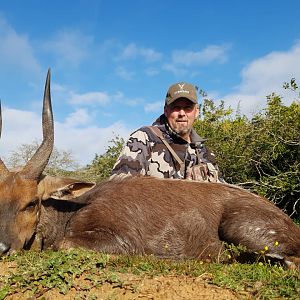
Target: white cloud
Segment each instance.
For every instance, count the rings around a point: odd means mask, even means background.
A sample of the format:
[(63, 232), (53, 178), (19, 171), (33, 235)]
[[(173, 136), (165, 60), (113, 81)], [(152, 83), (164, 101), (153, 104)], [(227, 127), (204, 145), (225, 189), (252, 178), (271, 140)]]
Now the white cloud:
[(230, 48), (228, 45), (220, 45), (222, 46), (215, 45), (211, 45), (200, 51), (178, 50), (174, 50), (172, 53), (172, 63), (178, 65), (190, 66), (193, 65), (204, 65), (209, 64), (213, 62), (224, 63), (228, 60), (227, 53)]
[(123, 102), (125, 98), (125, 97), (124, 93), (123, 93), (119, 91), (118, 90), (114, 96), (114, 100), (115, 99), (119, 102)]
[(35, 57), (34, 52), (29, 39), (26, 35), (18, 34), (0, 15), (0, 63), (2, 72), (6, 66), (9, 70), (11, 67), (23, 70), (28, 72), (39, 73), (41, 67)]
[(132, 107), (136, 106), (141, 105), (144, 103), (144, 99), (142, 98), (134, 98), (126, 97), (123, 92), (118, 91), (117, 93), (112, 95), (111, 98), (117, 103), (121, 105), (124, 105)]
[(70, 92), (71, 96), (69, 100), (67, 101), (71, 104), (76, 105), (92, 105), (97, 104), (104, 105), (108, 103), (110, 98), (108, 94), (104, 92), (90, 92), (82, 94), (75, 94), (74, 92)]
[[(104, 107), (108, 104), (115, 104), (133, 107), (133, 106), (142, 105), (145, 99), (136, 97), (132, 98), (131, 97), (127, 97), (120, 91), (116, 91), (115, 93), (101, 92), (103, 91), (93, 92), (89, 92), (80, 94), (76, 93), (72, 90), (69, 87), (54, 83), (52, 86), (52, 98), (57, 102), (66, 102), (70, 104), (77, 109), (78, 106), (87, 108), (95, 106), (99, 106)], [(77, 111), (76, 115), (81, 115), (85, 111), (85, 113), (91, 117), (91, 113), (86, 110), (76, 110)], [(102, 111), (103, 114), (108, 115), (113, 115), (106, 112)], [(36, 107), (41, 107), (41, 104), (39, 100), (39, 105)]]
[(148, 62), (152, 62), (159, 61), (161, 59), (162, 55), (161, 53), (154, 51), (156, 50), (151, 49), (141, 48), (139, 52), (140, 52), (140, 56), (144, 57), (147, 63)]
[(85, 107), (94, 106), (105, 106), (116, 98), (117, 98), (118, 94), (114, 95), (109, 94), (105, 91), (98, 91), (82, 93), (78, 93), (73, 90), (68, 86), (59, 84), (55, 82), (51, 83), (51, 88), (52, 98), (57, 102), (67, 103), (75, 107), (81, 106)]
[(143, 104), (144, 100), (141, 98), (124, 98), (124, 100), (123, 104), (124, 104), (130, 107), (135, 107), (140, 105)]
[(84, 60), (88, 58), (89, 54), (89, 50), (94, 40), (93, 37), (85, 35), (79, 31), (73, 30), (63, 30), (59, 32), (53, 37), (48, 40), (48, 41), (44, 43), (43, 47), (45, 51), (49, 51), (55, 54), (58, 58), (59, 63), (63, 62), (69, 65), (77, 66), (81, 64)]
[[(55, 122), (55, 145), (58, 149), (71, 151), (74, 157), (80, 164), (84, 165), (90, 163), (96, 153), (100, 154), (104, 153), (106, 148), (111, 140), (117, 135), (127, 138), (132, 130), (127, 128), (121, 123), (115, 123), (107, 127), (99, 127), (95, 125), (86, 125), (91, 122), (86, 112), (81, 109), (70, 115), (62, 122)], [(3, 126), (0, 151), (1, 150), (0, 156), (5, 162), (12, 151), (16, 151), (21, 144), (27, 143), (31, 143), (36, 140), (41, 141), (42, 135), (41, 116), (35, 113), (28, 111), (17, 110), (3, 107)], [(78, 121), (85, 126), (77, 127)]]
[(36, 126), (39, 122), (40, 117), (33, 112), (29, 111), (24, 111), (3, 107), (2, 117), (3, 119), (2, 134), (1, 141), (1, 145), (0, 149), (6, 149), (12, 147), (16, 147), (16, 145), (21, 144), (28, 140), (33, 136), (37, 136), (42, 134), (41, 125)]
[(42, 134), (41, 122), (40, 117), (36, 114), (30, 111), (24, 111), (3, 107), (2, 118), (3, 118), (3, 122), (1, 139), (0, 156), (4, 163), (12, 152), (17, 150), (17, 148), (23, 144), (31, 143), (37, 140), (41, 140)]
[(77, 161), (83, 165), (90, 163), (96, 154), (103, 154), (108, 146), (110, 141), (117, 135), (122, 137), (127, 138), (132, 130), (127, 128), (121, 123), (115, 123), (107, 127), (101, 128), (102, 127), (92, 126), (92, 125), (80, 128), (70, 127), (65, 123), (56, 123), (55, 144), (58, 149), (66, 149), (71, 150), (74, 157)]
[(239, 101), (240, 103), (241, 112), (247, 114), (251, 114), (265, 107), (266, 103), (266, 96), (274, 92), (284, 97), (284, 103), (289, 104), (293, 99), (291, 93), (283, 90), (282, 86), (284, 82), (288, 81), (293, 77), (300, 80), (300, 43), (296, 43), (292, 48), (286, 51), (274, 51), (249, 63), (241, 72), (242, 79), (240, 84), (236, 87), (234, 92), (223, 97), (227, 105), (231, 105), (235, 109)]
[(116, 75), (125, 80), (132, 80), (135, 75), (135, 73), (127, 70), (127, 69), (121, 66), (120, 66), (118, 67), (117, 67), (115, 71)]
[(146, 113), (153, 112), (162, 112), (163, 110), (163, 102), (161, 101), (156, 101), (158, 102), (147, 103), (144, 108), (144, 109)]
[(176, 76), (185, 76), (188, 74), (194, 76), (198, 75), (198, 71), (190, 73), (192, 68), (207, 65), (213, 63), (217, 63), (221, 64), (227, 62), (228, 58), (228, 50), (230, 49), (230, 45), (210, 45), (205, 48), (201, 50), (197, 51), (186, 50), (182, 49), (174, 50), (172, 51), (171, 58), (170, 62), (167, 62), (162, 65), (162, 69), (172, 73)]
[(67, 117), (65, 121), (65, 125), (70, 128), (71, 127), (75, 127), (89, 124), (91, 121), (91, 116), (89, 112), (85, 109), (77, 109), (68, 116)]
[(137, 47), (135, 43), (131, 43), (124, 48), (119, 58), (119, 59), (124, 60), (142, 58), (147, 62), (151, 63), (152, 62), (158, 61), (162, 58), (162, 54), (161, 53), (149, 48), (139, 47)]
[(176, 76), (182, 76), (182, 77), (186, 76), (188, 72), (187, 69), (172, 63), (166, 63), (162, 65), (162, 69), (164, 70), (172, 73)]
[(55, 82), (54, 82), (52, 83), (51, 84), (51, 92), (55, 92), (56, 94), (56, 92), (63, 93), (67, 92), (68, 90), (66, 87), (66, 86), (59, 84)]
[(148, 68), (145, 70), (145, 73), (147, 76), (151, 76), (149, 77), (155, 76), (159, 74), (159, 70), (155, 68)]

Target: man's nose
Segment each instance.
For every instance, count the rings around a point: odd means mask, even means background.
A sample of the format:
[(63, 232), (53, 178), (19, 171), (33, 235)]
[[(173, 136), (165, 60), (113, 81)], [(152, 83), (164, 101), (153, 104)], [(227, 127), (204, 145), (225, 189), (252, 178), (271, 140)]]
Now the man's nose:
[(181, 108), (180, 108), (178, 112), (180, 116), (181, 115), (186, 115), (186, 113), (183, 107)]

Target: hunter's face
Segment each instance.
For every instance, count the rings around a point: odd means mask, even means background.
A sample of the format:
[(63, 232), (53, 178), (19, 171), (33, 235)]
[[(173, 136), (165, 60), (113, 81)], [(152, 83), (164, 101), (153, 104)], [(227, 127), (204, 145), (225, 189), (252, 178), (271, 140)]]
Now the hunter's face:
[(197, 105), (185, 98), (180, 98), (175, 101), (169, 105), (164, 107), (164, 113), (167, 118), (168, 122), (174, 131), (178, 134), (184, 139), (190, 142), (190, 133), (192, 129), (194, 121), (198, 118), (199, 114), (199, 110)]

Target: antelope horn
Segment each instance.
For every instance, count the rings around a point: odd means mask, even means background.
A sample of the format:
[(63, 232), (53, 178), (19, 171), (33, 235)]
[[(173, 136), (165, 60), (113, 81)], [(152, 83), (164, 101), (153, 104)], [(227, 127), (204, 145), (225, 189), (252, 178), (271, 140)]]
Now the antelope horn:
[(53, 149), (54, 139), (54, 126), (52, 108), (51, 104), (50, 85), (50, 68), (48, 71), (45, 85), (43, 105), (42, 121), (43, 133), (43, 141), (42, 143), (33, 156), (27, 163), (23, 169), (20, 174), (22, 174), (25, 178), (32, 179), (38, 179), (42, 173), (46, 166), (48, 162)]
[[(6, 177), (8, 176), (9, 172), (9, 171), (2, 160), (1, 159), (0, 157), (0, 180), (2, 180)], [(2, 115), (1, 100), (0, 102), (0, 137), (1, 139), (2, 125)]]

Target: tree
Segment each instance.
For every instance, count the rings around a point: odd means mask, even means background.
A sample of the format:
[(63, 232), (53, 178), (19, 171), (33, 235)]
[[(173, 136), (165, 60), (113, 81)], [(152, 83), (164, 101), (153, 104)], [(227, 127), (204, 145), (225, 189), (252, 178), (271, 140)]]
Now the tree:
[(105, 153), (101, 155), (96, 154), (95, 157), (91, 163), (91, 164), (86, 167), (84, 171), (86, 174), (87, 178), (89, 178), (95, 181), (100, 181), (105, 179), (109, 177), (112, 169), (124, 145), (124, 139), (118, 136), (115, 136), (110, 142), (111, 145), (108, 146)]
[[(71, 171), (78, 169), (79, 166), (72, 156), (71, 151), (66, 151), (64, 150), (60, 151), (55, 147), (54, 147), (47, 166), (46, 167), (44, 173), (52, 175), (64, 175)], [(23, 166), (29, 161), (34, 154), (38, 148), (40, 144), (38, 141), (35, 141), (27, 145), (26, 143), (19, 146), (17, 150), (12, 152), (8, 158), (8, 165), (10, 168), (14, 168), (18, 167)]]
[[(275, 94), (267, 96), (267, 107), (250, 118), (243, 116), (238, 112), (234, 115), (233, 110), (224, 108), (224, 102), (217, 105), (211, 100), (204, 98), (200, 118), (194, 126), (200, 136), (209, 137), (207, 144), (217, 155), (219, 165), (227, 182), (244, 186), (268, 198), (289, 213), (295, 216), (300, 214), (300, 105), (297, 99), (289, 106), (283, 105), (281, 97)], [(284, 87), (297, 92), (298, 86), (293, 78), (290, 83), (285, 83)]]
[(295, 101), (289, 106), (282, 105), (282, 98), (272, 93), (268, 98), (267, 108), (261, 114), (257, 114), (253, 119), (253, 124), (255, 131), (255, 152), (252, 156), (256, 162), (255, 166), (257, 171), (255, 179), (260, 183), (256, 185), (255, 190), (262, 194), (290, 213), (300, 213), (300, 119), (300, 105)]
[(252, 152), (248, 145), (251, 144), (252, 137), (251, 132), (251, 124), (246, 116), (233, 115), (233, 110), (230, 108), (224, 108), (224, 101), (217, 105), (212, 100), (205, 98), (202, 105), (200, 119), (195, 124), (195, 129), (199, 135), (208, 138), (206, 143), (217, 155), (218, 163), (227, 182), (232, 183), (243, 182), (248, 180), (249, 172), (251, 170), (249, 158), (251, 158)]

